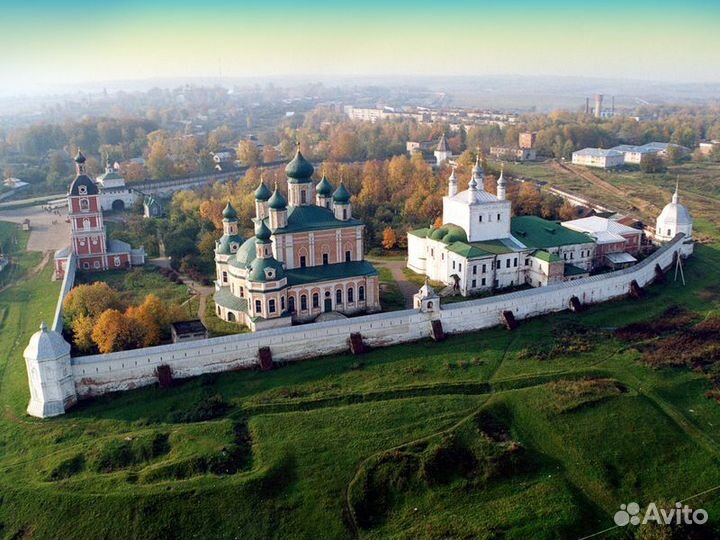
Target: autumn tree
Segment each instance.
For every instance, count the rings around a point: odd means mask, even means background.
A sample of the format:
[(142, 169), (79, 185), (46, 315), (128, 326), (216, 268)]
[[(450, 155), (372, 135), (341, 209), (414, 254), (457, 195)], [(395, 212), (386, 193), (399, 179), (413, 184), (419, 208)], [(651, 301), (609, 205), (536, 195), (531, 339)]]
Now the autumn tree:
[(241, 163), (247, 166), (253, 167), (259, 164), (261, 160), (261, 154), (256, 144), (251, 140), (244, 140), (239, 143), (237, 155)]
[(438, 216), (433, 223), (432, 227), (434, 228), (438, 228), (442, 227), (443, 223), (443, 221), (442, 216)]
[(75, 319), (81, 316), (89, 317), (93, 319), (97, 318), (101, 313), (108, 309), (120, 309), (122, 306), (118, 292), (113, 289), (105, 282), (94, 282), (96, 283), (78, 285), (71, 290), (66, 297), (63, 302), (64, 317), (66, 322), (70, 323)]
[(390, 250), (397, 246), (397, 237), (395, 231), (390, 227), (386, 227), (383, 232), (383, 236), (382, 245), (385, 249)]
[(92, 334), (92, 340), (97, 345), (99, 352), (104, 354), (128, 349), (133, 343), (135, 339), (131, 333), (133, 329), (138, 330), (137, 325), (131, 323), (128, 318), (123, 313), (116, 309), (108, 309), (103, 312), (98, 319), (94, 327)]
[(577, 216), (577, 208), (568, 201), (565, 201), (562, 205), (558, 211), (558, 216), (560, 220), (565, 221), (574, 220)]
[(83, 352), (89, 352), (94, 343), (92, 337), (94, 322), (93, 318), (86, 315), (81, 315), (71, 321), (70, 326), (73, 336), (73, 342), (77, 349)]
[(262, 154), (262, 163), (270, 163), (275, 162), (281, 159), (280, 153), (270, 144), (263, 145)]
[(513, 200), (513, 211), (515, 215), (539, 215), (541, 204), (541, 195), (537, 186), (531, 182), (524, 182), (520, 187), (516, 196)]

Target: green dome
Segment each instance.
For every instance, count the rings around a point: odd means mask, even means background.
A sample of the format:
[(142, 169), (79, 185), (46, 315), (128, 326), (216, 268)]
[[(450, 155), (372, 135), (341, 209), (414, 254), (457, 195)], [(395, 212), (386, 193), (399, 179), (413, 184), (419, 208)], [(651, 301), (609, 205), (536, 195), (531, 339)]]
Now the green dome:
[(227, 220), (235, 220), (237, 217), (237, 213), (233, 206), (228, 202), (222, 213), (224, 219)]
[(328, 197), (332, 195), (333, 191), (333, 187), (331, 183), (327, 179), (325, 175), (323, 175), (321, 180), (316, 186), (316, 193), (321, 196)]
[(255, 235), (257, 243), (269, 243), (271, 236), (271, 232), (263, 220), (258, 220), (255, 225)]
[(217, 242), (215, 251), (217, 254), (230, 255), (232, 252), (231, 245), (235, 244), (239, 247), (243, 244), (244, 240), (241, 236), (237, 235), (223, 235)]
[(448, 244), (459, 241), (462, 242), (467, 242), (467, 236), (465, 230), (458, 226), (453, 224), (448, 224), (436, 229), (433, 229), (429, 236), (430, 239), (442, 242)]
[(306, 160), (298, 148), (295, 156), (291, 162), (286, 167), (285, 172), (291, 183), (302, 183), (309, 182), (314, 172), (314, 168), (310, 162)]
[(259, 185), (254, 193), (256, 200), (261, 201), (267, 201), (271, 197), (271, 193), (263, 181), (261, 180)]
[(252, 282), (256, 282), (277, 281), (285, 278), (285, 274), (282, 263), (273, 258), (262, 259), (260, 258), (255, 258), (250, 264), (248, 276), (248, 280)]
[(277, 186), (273, 193), (268, 202), (269, 208), (277, 210), (282, 210), (287, 208), (287, 202), (283, 195), (278, 191)]
[(250, 262), (254, 259), (256, 254), (255, 237), (251, 237), (242, 244), (234, 256), (229, 259), (229, 265), (240, 268), (246, 268)]
[(339, 186), (333, 194), (333, 198), (334, 202), (342, 204), (346, 204), (350, 201), (351, 195), (345, 187), (342, 180)]

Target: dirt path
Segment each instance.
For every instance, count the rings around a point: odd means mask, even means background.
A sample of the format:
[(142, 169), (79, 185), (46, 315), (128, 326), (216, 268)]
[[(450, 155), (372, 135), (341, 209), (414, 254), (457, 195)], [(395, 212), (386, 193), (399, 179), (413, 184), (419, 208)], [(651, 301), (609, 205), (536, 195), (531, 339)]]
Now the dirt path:
[(642, 199), (631, 196), (629, 192), (623, 190), (594, 174), (593, 172), (577, 166), (572, 166), (555, 161), (551, 161), (550, 165), (553, 170), (565, 176), (579, 177), (598, 188), (616, 197), (618, 197), (626, 201), (631, 205), (639, 209), (645, 214), (653, 216), (659, 213), (660, 209), (654, 205)]
[(376, 259), (372, 261), (374, 265), (382, 266), (390, 270), (392, 277), (396, 281), (401, 292), (405, 300), (405, 304), (406, 308), (412, 308), (413, 304), (413, 296), (418, 292), (419, 288), (417, 285), (409, 281), (404, 274), (403, 270), (406, 266), (406, 262), (402, 260), (398, 260), (394, 261), (390, 260), (385, 261)]

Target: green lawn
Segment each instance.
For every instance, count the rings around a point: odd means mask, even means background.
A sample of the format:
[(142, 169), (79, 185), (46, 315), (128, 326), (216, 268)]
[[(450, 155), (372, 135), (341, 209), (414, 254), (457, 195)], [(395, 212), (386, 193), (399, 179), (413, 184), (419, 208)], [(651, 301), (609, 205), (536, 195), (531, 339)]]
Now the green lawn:
[[(609, 528), (621, 503), (679, 500), (720, 485), (720, 404), (704, 396), (713, 384), (703, 373), (685, 368), (651, 368), (640, 361), (643, 351), (657, 341), (620, 342), (613, 329), (635, 322), (659, 319), (670, 306), (682, 306), (702, 319), (719, 312), (720, 298), (716, 269), (720, 266), (720, 245), (697, 245), (695, 255), (685, 266), (687, 286), (671, 279), (648, 288), (640, 300), (620, 300), (591, 307), (577, 314), (566, 312), (523, 321), (513, 333), (500, 328), (449, 337), (443, 344), (428, 341), (373, 350), (363, 356), (341, 355), (305, 361), (268, 372), (252, 371), (205, 375), (166, 389), (147, 387), (82, 403), (63, 417), (41, 421), (23, 414), (29, 397), (22, 351), (39, 321), (51, 317), (60, 284), (49, 281), (51, 267), (0, 294), (0, 538), (67, 539), (107, 538), (388, 539), (504, 538), (575, 539)], [(691, 501), (708, 511), (715, 538), (720, 534), (720, 497), (714, 491)], [(384, 307), (402, 297), (388, 270), (380, 269)], [(704, 234), (714, 234), (716, 218), (691, 197), (691, 210), (703, 216), (697, 224)], [(21, 255), (18, 277), (28, 273), (37, 255)], [(145, 275), (130, 292), (150, 290), (154, 277)], [(628, 531), (618, 528), (596, 538), (628, 538)], [(110, 278), (125, 281), (128, 275), (119, 273)]]
[(405, 309), (405, 299), (397, 283), (393, 277), (390, 270), (386, 267), (378, 265), (376, 268), (379, 274), (380, 298), (381, 307), (383, 311), (393, 311)]

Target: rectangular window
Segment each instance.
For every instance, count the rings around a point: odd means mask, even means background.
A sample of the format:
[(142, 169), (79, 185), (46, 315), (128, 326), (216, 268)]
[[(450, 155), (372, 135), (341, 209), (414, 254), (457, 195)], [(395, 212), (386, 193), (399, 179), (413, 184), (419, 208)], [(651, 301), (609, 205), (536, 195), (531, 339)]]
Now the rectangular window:
[(325, 253), (324, 252), (322, 256), (323, 264), (324, 265), (330, 264), (329, 263), (329, 254)]
[(525, 266), (529, 266), (530, 260), (529, 262), (529, 258), (526, 258), (525, 261)]
[(351, 262), (352, 258), (351, 257), (351, 251), (347, 250), (345, 253), (345, 261), (347, 262)]
[(477, 273), (477, 266), (473, 266), (472, 269), (473, 276), (474, 275), (478, 274)]
[(276, 311), (276, 302), (274, 299), (270, 299), (269, 302), (269, 312), (271, 313), (275, 313)]
[(241, 298), (244, 297), (244, 286), (243, 288), (241, 285), (239, 294)]
[(516, 257), (515, 256), (513, 266), (516, 267), (518, 266), (518, 258)]
[(499, 222), (501, 218), (501, 214), (498, 213), (497, 215), (497, 219)]
[(482, 286), (486, 286), (486, 278), (483, 277), (481, 280), (481, 284)]
[(482, 273), (486, 273), (486, 264), (482, 264)]
[(455, 261), (452, 261), (452, 269), (455, 270), (456, 266), (456, 265)]
[(301, 204), (306, 204), (307, 200), (306, 190), (305, 192), (305, 190), (301, 190)]
[(482, 215), (480, 215), (479, 218), (479, 222), (482, 223)]
[(223, 283), (227, 283), (228, 281), (228, 275), (226, 271), (223, 271), (222, 274), (222, 279)]
[(462, 264), (459, 264), (458, 267), (458, 271), (461, 272), (462, 272)]
[(255, 308), (256, 314), (260, 314), (261, 312), (261, 307), (262, 305), (260, 300), (255, 300)]
[(472, 286), (472, 288), (476, 288), (476, 280), (472, 280), (471, 288)]
[(304, 256), (300, 256), (300, 267), (302, 268), (306, 267), (306, 257)]
[(511, 260), (509, 259), (507, 259), (506, 262), (506, 268), (510, 268), (511, 264)]
[(365, 291), (364, 286), (360, 286), (358, 290), (358, 293), (359, 301), (364, 301), (365, 299)]

